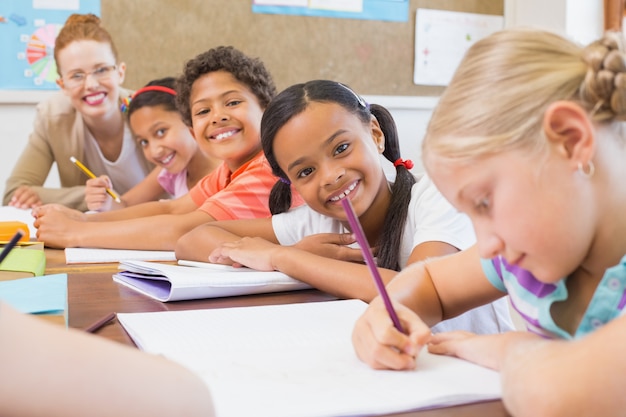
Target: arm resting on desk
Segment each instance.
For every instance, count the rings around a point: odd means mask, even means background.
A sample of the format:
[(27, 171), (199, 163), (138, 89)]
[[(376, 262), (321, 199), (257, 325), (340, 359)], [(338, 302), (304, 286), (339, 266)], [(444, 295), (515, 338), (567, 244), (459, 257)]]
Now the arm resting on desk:
[(67, 330), (19, 313), (6, 305), (0, 304), (0, 382), (0, 415), (7, 416), (118, 416), (131, 416), (148, 415), (152, 417), (180, 415), (191, 416), (213, 416), (212, 402), (207, 388), (199, 378), (184, 368), (163, 358), (147, 354), (132, 348), (75, 330)]

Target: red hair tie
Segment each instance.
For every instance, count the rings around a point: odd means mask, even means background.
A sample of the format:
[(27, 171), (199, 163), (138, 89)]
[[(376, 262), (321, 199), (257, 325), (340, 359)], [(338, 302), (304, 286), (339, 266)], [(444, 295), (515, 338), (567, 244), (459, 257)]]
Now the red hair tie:
[(410, 160), (404, 160), (401, 158), (399, 158), (393, 163), (394, 167), (399, 167), (397, 166), (402, 165), (408, 170), (412, 169), (414, 166), (413, 162)]

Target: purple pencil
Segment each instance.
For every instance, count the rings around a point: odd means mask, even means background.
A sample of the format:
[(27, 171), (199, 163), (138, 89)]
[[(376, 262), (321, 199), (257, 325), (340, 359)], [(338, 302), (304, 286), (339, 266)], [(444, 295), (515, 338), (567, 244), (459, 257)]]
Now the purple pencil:
[(345, 211), (350, 225), (363, 254), (371, 275), (377, 287), (379, 293), (382, 298), (387, 311), (396, 329), (401, 332), (404, 333), (404, 332), (399, 319), (392, 305), (384, 284), (373, 258), (370, 247), (363, 230), (349, 199), (347, 198), (340, 200)]

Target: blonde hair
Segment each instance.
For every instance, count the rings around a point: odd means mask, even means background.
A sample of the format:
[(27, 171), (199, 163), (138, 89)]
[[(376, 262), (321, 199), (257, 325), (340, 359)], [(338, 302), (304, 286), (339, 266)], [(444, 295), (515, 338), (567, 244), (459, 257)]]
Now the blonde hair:
[(118, 57), (117, 50), (109, 33), (101, 24), (100, 18), (93, 14), (71, 14), (68, 18), (59, 33), (55, 41), (54, 58), (60, 73), (60, 68), (58, 54), (72, 42), (82, 40), (92, 40), (109, 44), (114, 57), (117, 63)]
[(425, 162), (430, 152), (448, 158), (469, 160), (507, 150), (523, 148), (538, 152), (546, 147), (541, 128), (544, 112), (552, 102), (564, 100), (576, 102), (587, 111), (594, 122), (608, 123), (626, 120), (626, 62), (623, 36), (617, 33), (606, 33), (604, 37), (586, 47), (582, 47), (554, 33), (523, 29), (511, 29), (495, 33), (477, 42), (470, 48), (460, 64), (451, 82), (443, 94), (430, 120), (422, 146)]

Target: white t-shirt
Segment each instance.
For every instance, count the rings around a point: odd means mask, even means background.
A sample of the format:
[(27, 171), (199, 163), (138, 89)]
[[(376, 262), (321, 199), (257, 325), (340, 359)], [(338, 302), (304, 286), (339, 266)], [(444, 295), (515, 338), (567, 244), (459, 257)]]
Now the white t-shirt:
[(120, 195), (125, 193), (143, 180), (150, 171), (150, 168), (139, 154), (140, 151), (135, 144), (128, 126), (125, 125), (122, 149), (120, 154), (116, 161), (110, 161), (105, 158), (93, 136), (88, 129), (85, 129), (85, 165), (97, 176), (105, 174), (110, 178), (113, 185), (113, 189)]
[[(412, 188), (407, 218), (400, 249), (400, 267), (404, 268), (413, 249), (419, 244), (430, 241), (442, 241), (463, 250), (475, 243), (475, 235), (470, 221), (465, 215), (455, 210), (439, 192), (428, 177), (424, 175)], [(272, 217), (273, 230), (281, 245), (293, 245), (306, 236), (321, 233), (344, 233), (349, 232), (339, 220), (322, 215), (304, 205), (287, 212)], [(503, 298), (492, 303), (467, 312), (460, 316), (443, 322), (433, 327), (433, 332), (456, 330), (464, 330), (482, 334), (496, 333), (514, 329), (506, 299)]]

